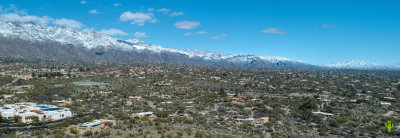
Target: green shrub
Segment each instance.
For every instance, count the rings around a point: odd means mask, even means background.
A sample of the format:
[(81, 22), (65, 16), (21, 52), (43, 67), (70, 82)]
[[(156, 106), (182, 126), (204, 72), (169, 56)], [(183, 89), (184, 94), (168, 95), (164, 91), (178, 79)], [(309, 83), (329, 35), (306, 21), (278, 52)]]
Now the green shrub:
[(89, 130), (87, 131), (85, 131), (83, 135), (84, 136), (92, 136), (93, 134), (93, 132)]

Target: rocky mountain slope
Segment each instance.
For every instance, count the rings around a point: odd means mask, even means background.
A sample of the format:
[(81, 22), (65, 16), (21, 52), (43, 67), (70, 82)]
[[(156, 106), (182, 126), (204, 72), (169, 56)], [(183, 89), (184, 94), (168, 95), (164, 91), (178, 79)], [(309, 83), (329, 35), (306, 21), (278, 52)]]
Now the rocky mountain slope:
[(33, 59), (64, 60), (69, 61), (109, 62), (118, 62), (125, 63), (134, 62), (157, 63), (169, 63), (189, 65), (217, 66), (224, 67), (239, 67), (262, 68), (280, 68), (287, 69), (291, 68), (302, 69), (390, 69), (400, 69), (400, 65), (381, 65), (358, 61), (351, 61), (343, 63), (330, 63), (323, 66), (312, 65), (302, 62), (292, 60), (282, 57), (253, 55), (231, 54), (225, 54), (217, 52), (212, 52), (201, 50), (187, 50), (163, 47), (149, 44), (137, 39), (121, 40), (96, 32), (84, 32), (65, 27), (53, 26), (46, 26), (32, 23), (6, 22), (0, 21), (0, 56), (19, 57)]
[(226, 54), (201, 50), (186, 50), (169, 48), (148, 44), (137, 39), (123, 40), (116, 39), (100, 33), (94, 32), (83, 32), (68, 28), (56, 26), (46, 26), (30, 23), (4, 22), (0, 22), (0, 52), (0, 56), (13, 56), (29, 58), (59, 60), (82, 61), (111, 62), (138, 62), (161, 63), (172, 63), (190, 65), (223, 66), (230, 67), (274, 68), (291, 68), (314, 69), (319, 67), (301, 62), (290, 60), (286, 58), (270, 56), (231, 54)]

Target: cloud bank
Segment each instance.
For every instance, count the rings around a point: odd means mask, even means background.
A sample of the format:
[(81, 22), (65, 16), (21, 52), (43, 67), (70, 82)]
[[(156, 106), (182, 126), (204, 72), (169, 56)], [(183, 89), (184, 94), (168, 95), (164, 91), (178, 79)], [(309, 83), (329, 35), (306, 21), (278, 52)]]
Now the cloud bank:
[(270, 28), (260, 31), (264, 33), (275, 34), (287, 34), (287, 32), (285, 31), (274, 28)]
[(181, 29), (192, 29), (197, 27), (200, 26), (200, 22), (194, 21), (181, 21), (177, 22), (174, 24), (176, 28)]
[(153, 17), (155, 16), (151, 13), (147, 13), (147, 14), (139, 12), (133, 13), (129, 11), (126, 11), (120, 15), (120, 20), (123, 21), (130, 21), (131, 24), (134, 24), (139, 26), (143, 26), (146, 22), (153, 23), (157, 22), (158, 20)]
[(137, 38), (147, 38), (148, 37), (146, 33), (147, 32), (135, 32), (134, 36)]

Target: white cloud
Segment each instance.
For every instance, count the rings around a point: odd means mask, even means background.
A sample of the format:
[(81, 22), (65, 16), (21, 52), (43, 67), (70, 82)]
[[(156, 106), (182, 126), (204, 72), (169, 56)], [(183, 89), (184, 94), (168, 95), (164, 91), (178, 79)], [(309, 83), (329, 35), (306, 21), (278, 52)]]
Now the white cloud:
[(51, 24), (56, 25), (63, 26), (75, 29), (78, 29), (82, 27), (84, 25), (78, 21), (69, 19), (62, 18), (60, 19), (56, 19), (46, 16), (41, 16), (43, 17), (32, 15), (28, 15), (26, 11), (24, 10), (17, 10), (19, 9), (15, 6), (17, 5), (10, 4), (10, 7), (4, 10), (1, 10), (0, 12), (2, 12), (5, 14), (0, 14), (0, 20), (3, 21), (15, 22), (28, 23), (34, 23), (43, 25), (47, 25)]
[(336, 25), (324, 24), (322, 25), (321, 26), (321, 27), (326, 28), (336, 27)]
[(172, 10), (165, 8), (160, 8), (162, 9), (158, 9), (157, 12), (161, 12), (165, 14), (167, 14)]
[(17, 8), (18, 7), (14, 4), (10, 4), (8, 8), (2, 9), (0, 9), (0, 12), (7, 13), (14, 13), (20, 15), (26, 15), (28, 14), (26, 10), (24, 9), (21, 10)]
[(220, 39), (220, 36), (215, 36), (210, 39), (216, 39), (214, 40), (219, 39)]
[(208, 34), (208, 32), (202, 30), (202, 31), (197, 32), (195, 33), (200, 35), (203, 34)]
[(107, 35), (116, 36), (122, 36), (127, 35), (129, 34), (121, 30), (112, 28), (110, 29), (104, 29), (99, 31), (99, 32)]
[(133, 13), (129, 11), (127, 11), (120, 15), (120, 20), (123, 21), (131, 21), (131, 24), (135, 24), (141, 26), (142, 26), (147, 22), (154, 23), (159, 21), (153, 17), (155, 16), (151, 13), (147, 13), (147, 14), (139, 12)]
[(81, 4), (86, 4), (88, 2), (84, 1), (80, 1)]
[(114, 3), (113, 5), (114, 7), (118, 7), (122, 5), (119, 3)]
[(185, 33), (184, 36), (188, 36), (197, 35), (201, 35), (208, 34), (208, 32), (201, 30), (203, 31), (193, 32), (195, 33), (189, 32)]
[(170, 14), (168, 15), (171, 16), (171, 17), (184, 15), (184, 13), (182, 12), (173, 12)]
[(19, 15), (15, 13), (10, 13), (6, 14), (0, 14), (0, 20), (3, 21), (20, 22), (30, 22), (45, 25), (53, 19), (47, 16), (42, 16), (42, 17), (30, 15)]
[(91, 10), (88, 12), (91, 14), (100, 14), (100, 12), (95, 9)]
[(220, 34), (222, 35), (212, 37), (211, 39), (215, 39), (215, 40), (223, 38), (229, 36), (225, 33)]
[(148, 36), (147, 37), (146, 32), (135, 32), (134, 36), (137, 38), (147, 38)]
[(150, 12), (154, 11), (154, 8), (148, 8), (147, 10)]
[(192, 29), (198, 27), (200, 24), (200, 22), (194, 21), (181, 21), (177, 22), (174, 24), (176, 28), (181, 29)]
[(53, 21), (53, 24), (61, 26), (70, 27), (68, 28), (78, 29), (82, 27), (84, 25), (78, 21), (70, 19), (60, 18), (62, 19), (57, 19)]
[(260, 31), (264, 33), (275, 34), (287, 34), (287, 32), (285, 32), (285, 31), (274, 28), (270, 28)]

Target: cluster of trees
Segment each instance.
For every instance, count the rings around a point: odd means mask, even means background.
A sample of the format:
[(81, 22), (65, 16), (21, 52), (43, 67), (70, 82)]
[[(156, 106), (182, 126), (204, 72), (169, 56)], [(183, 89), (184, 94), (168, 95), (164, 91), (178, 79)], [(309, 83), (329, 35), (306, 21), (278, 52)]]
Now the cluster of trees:
[(0, 76), (0, 86), (4, 85), (8, 83), (12, 82), (13, 79), (15, 79), (10, 76)]
[[(60, 72), (45, 72), (37, 73), (33, 72), (31, 75), (33, 76), (31, 77), (40, 77), (38, 78), (44, 77), (49, 78), (60, 77), (64, 75)], [(72, 75), (69, 73), (66, 75), (70, 77)]]

